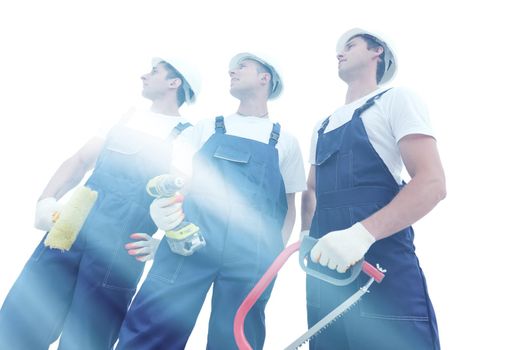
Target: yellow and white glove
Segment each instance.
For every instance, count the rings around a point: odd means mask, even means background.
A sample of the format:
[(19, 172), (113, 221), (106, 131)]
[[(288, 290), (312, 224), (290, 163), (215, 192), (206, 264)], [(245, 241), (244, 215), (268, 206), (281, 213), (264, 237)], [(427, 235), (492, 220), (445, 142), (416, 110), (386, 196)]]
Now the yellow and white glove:
[(134, 242), (130, 242), (125, 245), (125, 249), (127, 249), (129, 255), (135, 256), (136, 260), (143, 262), (145, 262), (154, 258), (156, 252), (160, 242), (160, 240), (152, 237), (147, 234), (143, 233), (134, 233), (129, 237), (138, 241)]
[(184, 218), (184, 214), (182, 210), (182, 203), (175, 203), (173, 198), (157, 198), (152, 201), (150, 208), (150, 215), (153, 221), (159, 229), (166, 231), (170, 230), (178, 226), (182, 222)]
[(338, 272), (343, 274), (350, 267), (362, 259), (370, 247), (375, 241), (375, 239), (362, 224), (358, 222), (349, 228), (342, 230), (330, 232), (323, 236), (312, 249), (310, 255), (311, 260)]
[(60, 211), (60, 205), (55, 198), (51, 197), (47, 197), (38, 201), (36, 206), (34, 226), (36, 228), (47, 232), (50, 231), (53, 226)]

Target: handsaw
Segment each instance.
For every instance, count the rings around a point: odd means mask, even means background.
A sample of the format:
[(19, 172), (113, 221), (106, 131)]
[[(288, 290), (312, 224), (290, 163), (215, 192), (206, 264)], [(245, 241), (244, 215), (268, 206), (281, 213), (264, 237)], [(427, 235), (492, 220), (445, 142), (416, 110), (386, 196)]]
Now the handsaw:
[(237, 311), (234, 321), (234, 335), (236, 343), (240, 350), (252, 350), (244, 334), (244, 323), (245, 317), (267, 287), (273, 280), (280, 269), (291, 255), (300, 249), (300, 265), (307, 274), (337, 286), (344, 286), (354, 281), (361, 271), (368, 275), (370, 278), (365, 285), (314, 325), (306, 332), (284, 349), (287, 350), (297, 349), (328, 326), (357, 302), (368, 290), (374, 281), (380, 283), (384, 277), (385, 270), (378, 266), (376, 268), (367, 262), (362, 260), (351, 268), (351, 272), (341, 279), (332, 277), (307, 267), (304, 262), (310, 251), (317, 242), (317, 240), (306, 235), (301, 241), (291, 244), (281, 252), (247, 296)]

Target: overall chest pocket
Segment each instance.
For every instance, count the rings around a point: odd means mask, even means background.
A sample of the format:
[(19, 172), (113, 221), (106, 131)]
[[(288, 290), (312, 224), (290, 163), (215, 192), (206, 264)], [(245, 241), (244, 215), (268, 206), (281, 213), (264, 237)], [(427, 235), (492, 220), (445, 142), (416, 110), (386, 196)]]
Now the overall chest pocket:
[(120, 128), (121, 129), (116, 129), (111, 132), (106, 142), (105, 149), (110, 152), (113, 152), (124, 155), (133, 155), (138, 153), (152, 140), (141, 133), (137, 131)]
[(253, 154), (250, 150), (234, 147), (230, 145), (219, 145), (213, 154), (213, 158), (216, 162), (221, 171), (225, 183), (225, 187), (229, 188), (231, 192), (236, 192), (241, 196), (250, 198), (257, 193), (263, 179), (266, 175), (266, 168), (264, 163)]
[(320, 179), (317, 184), (317, 187), (322, 193), (336, 190), (347, 189), (354, 186), (354, 155), (352, 150), (334, 150), (332, 151), (318, 154), (316, 158), (316, 177)]
[(216, 158), (225, 160), (240, 164), (248, 164), (251, 157), (251, 153), (231, 146), (225, 145), (221, 145), (217, 147), (213, 156)]
[(148, 154), (153, 164), (155, 154), (147, 151), (155, 143), (152, 138), (137, 131), (131, 130), (114, 130), (110, 135), (107, 140), (102, 154), (96, 168), (102, 168), (104, 172), (119, 178), (134, 178), (146, 172), (144, 165), (149, 163), (146, 154)]
[(331, 151), (318, 152), (316, 156), (316, 190), (319, 194), (335, 191), (337, 188), (337, 181), (338, 177), (337, 173), (338, 159), (339, 150), (329, 150)]

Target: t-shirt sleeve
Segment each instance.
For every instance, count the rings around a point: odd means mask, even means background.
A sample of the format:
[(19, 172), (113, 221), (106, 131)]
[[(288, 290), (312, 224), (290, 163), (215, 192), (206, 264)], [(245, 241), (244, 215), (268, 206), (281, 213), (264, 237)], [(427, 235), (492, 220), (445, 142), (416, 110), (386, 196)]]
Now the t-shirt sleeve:
[(289, 144), (283, 154), (283, 159), (280, 163), (280, 169), (285, 187), (286, 193), (292, 193), (306, 191), (306, 181), (304, 165), (302, 154), (297, 139), (290, 135)]
[(390, 126), (396, 141), (397, 142), (404, 137), (411, 134), (421, 134), (435, 137), (430, 121), (427, 108), (419, 96), (410, 90), (405, 88), (397, 88), (392, 90), (392, 96), (390, 104), (387, 106)]

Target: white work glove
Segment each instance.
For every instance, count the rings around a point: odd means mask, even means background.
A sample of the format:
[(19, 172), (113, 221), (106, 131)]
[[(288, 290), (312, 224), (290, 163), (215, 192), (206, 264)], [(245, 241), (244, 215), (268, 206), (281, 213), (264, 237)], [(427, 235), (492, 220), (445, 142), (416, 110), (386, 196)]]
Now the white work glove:
[(157, 198), (153, 200), (150, 206), (150, 215), (153, 221), (159, 229), (166, 231), (173, 229), (177, 226), (182, 222), (184, 218), (184, 214), (182, 210), (182, 203), (175, 203), (173, 198)]
[(38, 201), (36, 205), (34, 227), (40, 230), (46, 231), (46, 232), (50, 231), (54, 223), (54, 215), (59, 214), (60, 210), (60, 205), (55, 198), (51, 197), (47, 197)]
[(143, 233), (134, 233), (129, 237), (138, 241), (134, 242), (130, 242), (125, 245), (125, 249), (127, 249), (129, 255), (135, 256), (136, 260), (143, 262), (153, 259), (159, 245), (160, 240), (152, 237), (147, 234)]
[(330, 232), (321, 238), (313, 248), (310, 255), (311, 260), (338, 272), (343, 274), (350, 267), (362, 259), (370, 247), (375, 241), (375, 237), (371, 235), (363, 225), (358, 222), (349, 228), (342, 230)]

